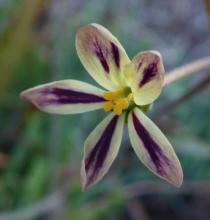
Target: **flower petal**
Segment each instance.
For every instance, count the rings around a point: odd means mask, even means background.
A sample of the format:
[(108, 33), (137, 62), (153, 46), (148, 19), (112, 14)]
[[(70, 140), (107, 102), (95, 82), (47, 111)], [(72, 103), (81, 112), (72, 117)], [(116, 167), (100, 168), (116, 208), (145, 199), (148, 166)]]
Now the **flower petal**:
[(79, 29), (76, 36), (76, 47), (78, 55), (82, 63), (91, 76), (97, 81), (100, 85), (109, 90), (115, 90), (125, 86), (125, 82), (123, 72), (122, 70), (124, 65), (128, 64), (130, 61), (124, 49), (119, 42), (107, 29), (100, 25), (96, 24), (89, 24)]
[(104, 91), (98, 88), (86, 83), (80, 81), (74, 80), (61, 80), (63, 81), (58, 81), (51, 83), (44, 84), (27, 90), (21, 93), (21, 97), (27, 100), (36, 106), (36, 107), (45, 112), (52, 113), (65, 114), (69, 114), (80, 113), (94, 110), (102, 108), (105, 101), (103, 97)]
[(183, 179), (183, 174), (181, 166), (179, 161), (171, 145), (167, 139), (156, 125), (143, 113), (139, 109), (135, 108), (129, 115), (128, 120), (129, 135), (130, 137), (131, 143), (136, 153), (139, 158), (153, 173), (169, 182), (178, 187), (180, 187), (182, 183)]
[(117, 155), (121, 142), (125, 118), (125, 114), (120, 115), (122, 116), (117, 116), (112, 113), (110, 113), (92, 132), (87, 139), (84, 145), (84, 153), (82, 162), (81, 173), (81, 178), (82, 186), (83, 190), (87, 190), (90, 186), (94, 185), (103, 178), (104, 175), (106, 174)]
[(132, 91), (134, 95), (134, 100), (136, 104), (141, 105), (146, 105), (151, 103), (160, 95), (163, 85), (164, 72), (164, 68), (162, 58), (159, 52), (153, 51), (147, 51), (139, 53), (135, 56), (131, 62), (131, 63), (126, 66), (126, 76)]

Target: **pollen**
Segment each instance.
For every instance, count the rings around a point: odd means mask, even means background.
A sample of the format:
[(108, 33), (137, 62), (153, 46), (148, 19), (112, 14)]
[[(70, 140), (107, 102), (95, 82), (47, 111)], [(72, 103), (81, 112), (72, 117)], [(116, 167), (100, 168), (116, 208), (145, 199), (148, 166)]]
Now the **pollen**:
[(121, 115), (122, 111), (122, 108), (118, 105), (114, 105), (113, 110), (116, 116), (117, 114), (118, 116)]
[(113, 109), (113, 102), (109, 101), (107, 103), (106, 101), (103, 107), (105, 112), (107, 112)]
[(119, 91), (109, 92), (104, 93), (104, 97), (107, 101), (104, 105), (103, 107), (105, 112), (107, 112), (113, 110), (114, 114), (117, 115), (121, 115), (124, 109), (125, 111), (129, 106), (130, 103), (133, 99), (133, 94), (131, 93), (127, 93), (126, 95), (125, 90), (117, 90)]
[(115, 101), (116, 105), (123, 109), (127, 109), (129, 104), (129, 102), (128, 98), (119, 98), (116, 102)]
[(122, 96), (123, 96), (124, 92), (123, 90), (116, 90), (118, 91), (110, 92), (105, 92), (104, 94), (104, 98), (107, 100), (111, 101), (116, 99)]

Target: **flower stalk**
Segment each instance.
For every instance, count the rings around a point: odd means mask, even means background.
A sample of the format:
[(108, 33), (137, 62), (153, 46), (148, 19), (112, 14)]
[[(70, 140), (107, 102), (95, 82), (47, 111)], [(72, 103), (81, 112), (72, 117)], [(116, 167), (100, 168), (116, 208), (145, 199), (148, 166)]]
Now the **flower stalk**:
[(186, 64), (180, 67), (176, 68), (173, 70), (167, 73), (165, 77), (163, 86), (165, 87), (173, 83), (186, 77), (191, 75), (200, 73), (200, 72), (205, 70), (210, 69), (210, 56), (206, 57), (205, 57), (192, 62), (188, 64)]

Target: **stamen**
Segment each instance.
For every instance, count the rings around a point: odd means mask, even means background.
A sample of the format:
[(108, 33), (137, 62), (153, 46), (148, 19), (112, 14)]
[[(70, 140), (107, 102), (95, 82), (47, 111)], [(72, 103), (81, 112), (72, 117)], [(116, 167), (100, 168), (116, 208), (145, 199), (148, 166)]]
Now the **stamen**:
[(133, 94), (131, 93), (126, 93), (125, 88), (124, 90), (120, 90), (112, 92), (108, 92), (104, 93), (104, 97), (107, 101), (104, 105), (103, 107), (105, 112), (112, 110), (113, 110), (114, 114), (119, 116), (120, 114), (121, 116), (122, 111), (127, 109), (129, 106), (131, 100), (132, 102), (133, 98)]
[(116, 99), (120, 97), (124, 94), (124, 90), (116, 90), (118, 91), (110, 92), (105, 92), (104, 94), (104, 98), (109, 101), (115, 100)]
[(107, 112), (113, 109), (113, 102), (109, 101), (107, 103), (106, 101), (103, 107), (104, 111)]
[(120, 106), (122, 109), (127, 109), (129, 104), (129, 102), (127, 98), (121, 98), (116, 101), (116, 105)]
[(121, 106), (117, 105), (114, 105), (113, 110), (116, 116), (117, 114), (118, 116), (121, 115), (122, 111), (122, 110)]

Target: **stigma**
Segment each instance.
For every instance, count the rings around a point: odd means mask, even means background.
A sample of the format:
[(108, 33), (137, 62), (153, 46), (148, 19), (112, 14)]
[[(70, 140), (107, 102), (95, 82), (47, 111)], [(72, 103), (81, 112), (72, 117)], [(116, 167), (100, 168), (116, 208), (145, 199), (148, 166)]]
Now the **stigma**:
[(107, 100), (104, 105), (103, 108), (105, 112), (112, 111), (113, 111), (115, 115), (121, 115), (123, 111), (124, 110), (128, 109), (130, 103), (133, 99), (133, 94), (130, 92), (128, 92), (128, 89), (121, 89), (123, 90), (119, 90), (111, 92), (105, 92), (104, 95), (104, 99)]

